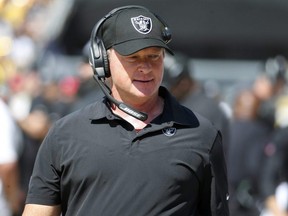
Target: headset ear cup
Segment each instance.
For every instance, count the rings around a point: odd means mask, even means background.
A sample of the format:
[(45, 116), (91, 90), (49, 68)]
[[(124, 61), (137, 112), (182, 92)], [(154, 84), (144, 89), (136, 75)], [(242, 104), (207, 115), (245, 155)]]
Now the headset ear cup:
[(90, 54), (90, 63), (93, 68), (94, 74), (100, 79), (105, 78), (110, 76), (110, 72), (108, 58), (106, 50), (103, 43), (101, 39), (96, 38), (91, 45)]
[(101, 45), (99, 44), (101, 47), (102, 53), (103, 69), (104, 67), (105, 78), (107, 78), (111, 76), (109, 64), (109, 60), (107, 52), (102, 41), (101, 40)]
[(93, 70), (94, 73), (95, 68), (94, 55), (94, 51), (92, 46), (90, 44), (89, 51), (89, 62)]

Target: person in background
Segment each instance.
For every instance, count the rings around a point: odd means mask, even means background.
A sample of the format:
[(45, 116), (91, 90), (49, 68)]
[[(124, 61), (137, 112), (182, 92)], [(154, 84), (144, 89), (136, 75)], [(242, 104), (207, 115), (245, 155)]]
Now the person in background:
[(230, 125), (230, 117), (221, 106), (219, 100), (208, 96), (205, 91), (202, 83), (194, 78), (192, 69), (190, 69), (189, 61), (189, 57), (182, 53), (178, 52), (173, 55), (167, 54), (165, 60), (165, 70), (163, 84), (170, 90), (172, 95), (183, 105), (202, 115), (212, 122), (221, 132), (225, 154), (228, 156)]
[(288, 161), (288, 157), (287, 153), (288, 149), (288, 126), (284, 126), (286, 127), (280, 128), (280, 127), (275, 130), (272, 137), (270, 141), (265, 148), (266, 157), (264, 163), (265, 168), (261, 175), (260, 182), (260, 186), (262, 194), (263, 202), (263, 208), (260, 216), (288, 216), (288, 174), (287, 169)]
[(287, 110), (288, 112), (287, 67), (286, 62), (277, 73), (276, 80), (274, 89), (274, 93), (265, 104), (270, 109), (266, 109), (266, 114), (273, 123), (274, 129), (272, 137), (266, 145), (264, 151), (265, 154), (264, 167), (261, 177), (260, 185), (263, 203), (263, 209), (260, 216), (288, 216), (288, 174), (287, 170), (288, 160), (288, 115)]
[(27, 194), (29, 182), (37, 152), (48, 130), (55, 120), (67, 114), (69, 103), (60, 100), (64, 97), (61, 94), (59, 83), (55, 81), (53, 82), (44, 81), (40, 75), (37, 67), (32, 67), (24, 71), (20, 70), (6, 82), (8, 88), (7, 95), (7, 105), (8, 105), (12, 115), (20, 130), (22, 135), (22, 148), (21, 153), (18, 158), (19, 177), (19, 181), (21, 188), (21, 193), (23, 197), (21, 199), (21, 211), (22, 213), (25, 203), (25, 198)]
[(83, 48), (82, 51), (82, 59), (79, 67), (77, 71), (77, 75), (79, 82), (79, 86), (74, 104), (71, 107), (71, 112), (72, 112), (84, 107), (84, 106), (88, 105), (98, 99), (103, 98), (104, 94), (103, 93), (95, 81), (92, 79), (93, 75), (93, 71), (90, 64), (89, 65), (90, 44), (88, 41)]
[[(277, 156), (273, 156), (276, 149), (285, 154), (286, 151), (283, 144), (286, 142), (284, 134), (286, 130), (279, 130), (276, 119), (277, 113), (277, 102), (285, 93), (285, 87), (284, 70), (280, 69), (274, 76), (268, 76), (267, 70), (259, 74), (251, 85), (243, 89), (238, 91), (238, 95), (236, 95), (233, 110), (233, 119), (231, 123), (231, 144), (228, 163), (228, 178), (231, 186), (230, 189), (231, 195), (230, 208), (232, 215), (252, 215), (250, 216), (259, 215), (264, 216), (265, 214), (262, 208), (262, 202), (265, 209), (266, 203), (271, 209), (271, 206), (278, 206), (271, 203), (275, 200), (274, 194), (279, 183), (278, 173), (282, 168), (274, 165), (287, 164), (281, 160), (282, 156), (278, 152)], [(264, 201), (270, 194), (271, 196), (267, 203)]]
[[(251, 88), (245, 88), (238, 91), (233, 104), (233, 117), (230, 126), (230, 138), (229, 145), (230, 143), (228, 162), (228, 177), (230, 188), (231, 199), (230, 200), (230, 212), (235, 216), (243, 216), (241, 215), (250, 216), (259, 215), (258, 203), (260, 199), (259, 184), (261, 174), (263, 167), (264, 147), (270, 138), (273, 128), (259, 117), (257, 114), (259, 107), (260, 101)], [(256, 81), (256, 82), (258, 86), (258, 79)]]
[(23, 216), (40, 216), (79, 215), (92, 216), (96, 215), (107, 216), (117, 215), (130, 216), (156, 216), (163, 215), (186, 216), (196, 215), (215, 216), (229, 216), (228, 202), (229, 196), (225, 161), (220, 132), (205, 118), (178, 103), (165, 88), (161, 86), (164, 70), (164, 60), (166, 53), (173, 51), (167, 46), (171, 39), (170, 29), (159, 16), (144, 7), (132, 5), (114, 9), (101, 19), (93, 28), (90, 44), (91, 54), (89, 59), (94, 73), (94, 78), (104, 92), (105, 97), (55, 122), (45, 138), (39, 149), (30, 183)]
[(15, 216), (19, 214), (21, 210), (21, 194), (19, 174), (18, 160), (21, 153), (21, 149), (22, 141), (21, 133), (15, 121), (7, 104), (0, 98), (0, 129), (1, 133), (0, 138), (0, 216)]

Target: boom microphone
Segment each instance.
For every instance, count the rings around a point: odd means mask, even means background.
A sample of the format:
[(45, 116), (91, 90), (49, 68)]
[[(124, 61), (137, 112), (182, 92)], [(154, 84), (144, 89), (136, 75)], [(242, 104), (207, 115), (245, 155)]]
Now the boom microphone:
[(111, 91), (107, 85), (101, 80), (100, 79), (97, 75), (93, 75), (94, 80), (98, 83), (101, 89), (110, 102), (111, 102), (114, 104), (121, 110), (129, 115), (130, 115), (139, 120), (144, 121), (148, 118), (148, 115), (146, 113), (138, 111), (125, 104), (122, 102), (118, 101), (114, 98), (111, 95)]

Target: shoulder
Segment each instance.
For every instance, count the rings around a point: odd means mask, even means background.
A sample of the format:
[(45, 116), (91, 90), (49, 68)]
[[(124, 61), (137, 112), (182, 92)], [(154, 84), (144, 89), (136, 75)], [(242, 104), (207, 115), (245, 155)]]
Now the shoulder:
[(221, 134), (220, 132), (211, 121), (201, 114), (197, 112), (193, 111), (185, 106), (179, 105), (179, 106), (182, 111), (183, 116), (185, 116), (186, 121), (188, 121), (192, 123), (190, 128), (191, 128), (189, 133), (193, 134), (198, 137), (201, 141), (201, 146), (209, 151), (212, 149), (216, 141), (220, 139), (221, 141)]
[(164, 114), (164, 119), (168, 121), (172, 121), (180, 124), (188, 126), (192, 128), (196, 128), (201, 131), (216, 131), (216, 129), (213, 125), (210, 120), (209, 120), (201, 114), (181, 104), (165, 89), (160, 89), (162, 90), (162, 94), (165, 99)]
[(200, 144), (204, 149), (210, 149), (213, 145), (218, 133), (218, 131), (211, 121), (202, 115), (197, 112), (195, 112), (187, 107), (179, 103), (168, 91), (164, 92), (165, 104), (164, 108), (163, 117), (163, 121), (169, 122), (173, 122), (181, 127), (184, 127), (188, 129), (192, 140), (196, 137)]
[(97, 101), (69, 114), (54, 122), (52, 127), (50, 130), (50, 134), (55, 134), (59, 133), (63, 135), (67, 133), (71, 134), (71, 133), (83, 130), (88, 126), (92, 124), (91, 123), (92, 119), (97, 119), (105, 117), (107, 112), (107, 108), (104, 102), (102, 101)]

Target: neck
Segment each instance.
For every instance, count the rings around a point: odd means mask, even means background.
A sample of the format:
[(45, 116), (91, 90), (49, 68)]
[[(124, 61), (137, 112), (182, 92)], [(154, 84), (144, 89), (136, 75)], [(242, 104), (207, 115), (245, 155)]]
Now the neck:
[(135, 129), (142, 129), (150, 122), (156, 117), (162, 113), (164, 106), (164, 102), (163, 98), (157, 95), (158, 96), (144, 103), (135, 104), (137, 103), (129, 104), (127, 104), (133, 107), (134, 109), (147, 113), (148, 117), (146, 121), (144, 122), (133, 117), (124, 112), (113, 105), (112, 107), (112, 111), (119, 116), (124, 119), (128, 122), (133, 125)]

